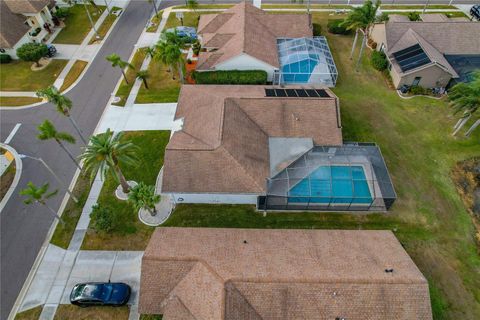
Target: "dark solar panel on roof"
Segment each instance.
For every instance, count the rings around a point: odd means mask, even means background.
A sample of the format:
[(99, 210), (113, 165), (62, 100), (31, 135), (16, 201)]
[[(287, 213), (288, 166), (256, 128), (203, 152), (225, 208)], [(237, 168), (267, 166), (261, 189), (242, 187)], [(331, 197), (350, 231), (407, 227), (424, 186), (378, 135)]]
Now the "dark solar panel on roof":
[(420, 46), (417, 44), (407, 48), (394, 53), (392, 54), (403, 72), (422, 66), (431, 62), (428, 57)]
[(277, 97), (286, 97), (287, 95), (284, 89), (274, 89)]
[(288, 97), (297, 97), (296, 91), (293, 89), (288, 89), (284, 90), (286, 91)]
[(295, 89), (296, 92), (299, 97), (308, 97), (308, 95), (304, 89)]
[(265, 93), (267, 97), (274, 97), (276, 96), (275, 91), (274, 89), (265, 89)]
[(320, 97), (330, 97), (328, 93), (325, 90), (321, 89), (316, 89), (318, 90), (315, 90), (318, 94)]
[(309, 97), (317, 97), (319, 96), (315, 90), (311, 89), (307, 89), (305, 90)]

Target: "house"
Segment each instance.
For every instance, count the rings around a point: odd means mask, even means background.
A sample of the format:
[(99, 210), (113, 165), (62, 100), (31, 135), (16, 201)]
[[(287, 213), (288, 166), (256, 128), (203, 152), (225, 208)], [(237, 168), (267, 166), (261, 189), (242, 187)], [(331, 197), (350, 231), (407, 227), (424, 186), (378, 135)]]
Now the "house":
[(0, 12), (1, 16), (0, 23), (0, 52), (8, 54), (13, 58), (17, 58), (16, 51), (20, 46), (26, 43), (33, 42), (41, 43), (46, 41), (50, 35), (54, 25), (51, 9), (53, 9), (55, 1), (49, 0), (0, 0)]
[(311, 16), (307, 14), (269, 14), (247, 2), (242, 2), (221, 13), (201, 15), (198, 28), (198, 33), (202, 46), (207, 51), (200, 53), (196, 71), (230, 70), (263, 70), (267, 72), (268, 80), (277, 83), (312, 83), (334, 86), (337, 78), (337, 71), (325, 37), (313, 37), (311, 22)]
[(377, 50), (384, 51), (389, 62), (389, 68), (393, 83), (396, 88), (406, 85), (417, 85), (427, 88), (446, 87), (458, 81), (468, 81), (470, 75), (473, 70), (480, 68), (480, 23), (469, 21), (465, 18), (449, 18), (442, 14), (423, 14), (420, 21), (409, 21), (407, 16), (391, 15), (388, 22), (374, 25), (371, 34), (372, 39), (377, 43)]
[(175, 119), (183, 121), (182, 130), (174, 132), (166, 148), (163, 171), (162, 192), (163, 196), (171, 196), (176, 203), (204, 203), (257, 204), (258, 208), (264, 210), (336, 210), (385, 211), (392, 205), (396, 197), (383, 159), (377, 146), (372, 144), (344, 143), (342, 139), (339, 101), (332, 91), (326, 88), (292, 86), (276, 87), (272, 86), (208, 85), (184, 85), (181, 89)]
[(229, 319), (234, 320), (259, 319), (389, 319), (393, 320), (432, 319), (428, 283), (391, 231), (341, 230), (230, 229), (210, 228), (157, 228), (149, 242), (142, 260), (139, 300), (139, 313), (144, 314), (163, 314), (163, 320), (180, 319)]

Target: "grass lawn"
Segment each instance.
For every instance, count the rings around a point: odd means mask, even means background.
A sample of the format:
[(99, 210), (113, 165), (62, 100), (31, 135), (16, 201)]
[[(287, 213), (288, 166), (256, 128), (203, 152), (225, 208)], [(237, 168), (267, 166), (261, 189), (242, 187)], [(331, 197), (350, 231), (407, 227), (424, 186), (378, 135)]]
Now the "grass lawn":
[(104, 307), (106, 306), (82, 308), (77, 306), (67, 304), (63, 304), (58, 306), (54, 319), (57, 320), (104, 320), (108, 319), (123, 320), (127, 320), (129, 316), (129, 306), (115, 307)]
[(35, 103), (43, 101), (41, 100), (43, 99), (32, 97), (6, 97), (0, 96), (0, 106), (13, 106), (11, 107), (18, 106), (23, 106)]
[[(263, 9), (304, 9), (308, 8), (306, 3), (302, 4), (262, 4), (261, 7)], [(330, 6), (327, 4), (324, 5), (320, 4), (311, 4), (310, 7), (312, 9), (350, 9), (353, 7), (348, 5), (332, 4)]]
[[(99, 27), (97, 31), (101, 38), (101, 40), (105, 38), (106, 35), (115, 21), (117, 17), (115, 14), (109, 14), (102, 23), (100, 27)], [(94, 43), (96, 40), (96, 35), (94, 34), (91, 39), (90, 42), (90, 44)]]
[[(91, 29), (91, 25), (87, 15), (83, 4), (78, 4), (70, 7), (70, 14), (65, 20), (65, 26), (55, 38), (52, 43), (63, 44), (81, 44), (84, 39), (87, 35)], [(92, 19), (95, 23), (98, 19), (102, 13), (98, 13), (94, 7), (90, 5), (87, 5), (88, 9), (91, 14)], [(98, 9), (99, 7), (102, 12), (105, 8), (105, 6), (100, 6), (99, 4)]]
[[(199, 4), (196, 10), (207, 9), (227, 9), (232, 7), (234, 5), (232, 4)], [(182, 6), (175, 6), (174, 9), (191, 9), (184, 5)]]
[[(406, 100), (399, 98), (395, 91), (389, 89), (385, 77), (371, 67), (366, 54), (359, 71), (355, 73), (353, 62), (348, 58), (354, 37), (326, 34), (339, 72), (339, 79), (334, 90), (340, 100), (344, 141), (373, 141), (378, 143), (386, 160), (398, 197), (391, 211), (387, 214), (364, 215), (323, 213), (270, 213), (264, 218), (249, 206), (180, 205), (165, 225), (173, 226), (247, 227), (254, 228), (326, 228), (349, 229), (393, 229), (407, 251), (430, 283), (432, 306), (435, 319), (480, 319), (480, 258), (474, 238), (474, 226), (450, 176), (451, 171), (457, 162), (479, 155), (480, 129), (468, 139), (459, 134), (457, 138), (450, 135), (456, 120), (446, 102), (422, 97)], [(324, 31), (329, 17), (327, 13), (313, 13), (313, 22), (321, 24)]]
[(151, 20), (151, 24), (147, 29), (146, 31), (149, 32), (155, 32), (157, 31), (161, 21), (163, 13), (163, 10), (162, 10), (158, 12), (158, 15), (155, 15)]
[(140, 315), (140, 320), (162, 320), (163, 318), (163, 316), (161, 315), (148, 315), (142, 314), (144, 315)]
[(2, 65), (0, 69), (0, 85), (1, 91), (35, 91), (53, 84), (55, 80), (69, 61), (56, 59), (51, 61), (45, 69), (37, 71), (32, 71), (30, 68), (33, 62), (26, 62), (18, 60)]
[(76, 60), (74, 64), (68, 73), (60, 89), (61, 92), (69, 88), (78, 78), (81, 74), (85, 68), (87, 66), (88, 62), (81, 60)]
[(73, 193), (80, 202), (76, 203), (70, 198), (61, 216), (65, 224), (58, 223), (51, 239), (50, 243), (65, 249), (67, 249), (75, 230), (77, 224), (91, 188), (91, 183), (88, 175), (80, 175), (78, 178), (74, 188)]
[[(183, 25), (197, 28), (198, 26), (199, 16), (203, 14), (213, 14), (221, 12), (222, 11), (212, 11), (214, 12), (206, 11), (197, 11), (195, 12), (183, 12), (184, 16), (183, 21)], [(166, 23), (164, 30), (175, 27), (180, 26), (181, 26), (181, 22), (176, 17), (176, 13), (172, 11), (169, 16)]]
[(43, 307), (43, 305), (35, 307), (34, 308), (23, 311), (16, 314), (14, 320), (38, 320), (42, 311)]
[[(96, 232), (89, 227), (86, 236), (82, 245), (82, 249), (91, 250), (144, 250), (151, 235), (155, 228), (144, 225), (139, 220), (137, 214), (133, 208), (128, 202), (119, 200), (115, 197), (114, 192), (118, 184), (111, 175), (106, 180), (100, 194), (98, 201), (99, 205), (104, 206), (108, 206), (117, 212), (119, 217), (118, 224), (113, 232), (108, 233)], [(163, 164), (164, 155), (164, 151), (170, 136), (170, 131), (136, 131), (125, 133), (123, 139), (131, 141), (141, 149), (138, 154), (140, 161), (139, 166), (122, 168), (125, 176), (128, 180), (142, 181), (149, 185), (155, 185), (158, 174)]]
[[(418, 5), (381, 5), (380, 9), (384, 10), (401, 9), (419, 9), (419, 8), (423, 10), (424, 4), (420, 4)], [(457, 7), (449, 5), (429, 5), (428, 4), (427, 9), (448, 9), (457, 10)]]
[[(452, 12), (426, 12), (426, 14), (437, 14), (439, 13), (444, 14), (451, 18), (454, 17), (467, 17), (463, 12), (459, 11), (454, 11)], [(403, 11), (389, 11), (386, 13), (391, 14), (395, 14), (404, 15), (408, 16), (409, 12), (405, 12)], [(421, 10), (412, 10), (410, 12), (414, 12), (415, 11), (421, 14)]]
[(122, 81), (115, 95), (116, 96), (121, 98), (120, 102), (115, 103), (114, 105), (119, 106), (124, 106), (136, 79), (136, 74), (140, 69), (144, 59), (145, 59), (145, 51), (142, 47), (141, 49), (137, 50), (131, 62), (133, 68), (128, 68), (126, 72), (127, 80), (128, 78), (128, 84), (125, 80), (122, 75)]
[(149, 87), (148, 91), (143, 84), (142, 84), (136, 99), (135, 103), (158, 103), (177, 102), (180, 90), (180, 84), (177, 73), (175, 75), (177, 80), (173, 80), (170, 72), (167, 73), (168, 67), (159, 62), (152, 60), (149, 66), (149, 73), (150, 77), (146, 80)]

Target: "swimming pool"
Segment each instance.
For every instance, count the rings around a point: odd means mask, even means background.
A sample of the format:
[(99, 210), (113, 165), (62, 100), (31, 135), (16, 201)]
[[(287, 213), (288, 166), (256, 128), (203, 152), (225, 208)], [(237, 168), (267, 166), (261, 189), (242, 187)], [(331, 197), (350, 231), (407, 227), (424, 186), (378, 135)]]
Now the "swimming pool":
[(364, 170), (362, 166), (321, 166), (311, 173), (305, 178), (291, 188), (288, 193), (288, 203), (315, 203), (324, 204), (331, 203), (344, 204), (348, 203), (363, 204), (371, 204), (372, 198)]

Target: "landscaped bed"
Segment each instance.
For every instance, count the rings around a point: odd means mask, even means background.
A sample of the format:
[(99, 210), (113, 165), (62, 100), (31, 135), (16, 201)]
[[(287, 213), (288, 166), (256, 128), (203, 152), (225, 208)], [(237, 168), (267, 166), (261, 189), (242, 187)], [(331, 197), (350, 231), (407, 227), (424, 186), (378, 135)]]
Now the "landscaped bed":
[(16, 171), (15, 160), (10, 163), (10, 164), (0, 177), (0, 201), (2, 200), (9, 189), (14, 179)]
[(167, 72), (169, 68), (156, 60), (151, 60), (149, 67), (149, 78), (147, 79), (148, 89), (142, 84), (137, 96), (135, 103), (160, 103), (177, 102), (180, 90), (180, 82), (178, 79), (178, 74), (175, 72), (176, 79), (173, 81), (171, 72)]
[[(65, 26), (54, 39), (52, 43), (63, 44), (81, 44), (84, 39), (87, 35), (91, 29), (91, 25), (87, 15), (83, 4), (78, 4), (73, 6), (69, 10), (70, 14), (65, 20)], [(101, 14), (91, 5), (87, 5), (89, 11), (91, 15), (92, 19), (94, 23), (98, 20)], [(96, 6), (103, 12), (106, 6)]]
[[(479, 129), (468, 139), (459, 134), (456, 138), (451, 136), (452, 128), (456, 121), (446, 101), (426, 98), (401, 99), (394, 90), (388, 89), (388, 82), (384, 75), (371, 67), (367, 50), (358, 72), (353, 71), (356, 59), (349, 59), (353, 35), (335, 35), (326, 33), (339, 73), (338, 83), (333, 91), (340, 97), (343, 137), (347, 141), (372, 141), (378, 143), (384, 156), (398, 196), (396, 203), (388, 214), (363, 215), (322, 213), (269, 213), (264, 217), (250, 206), (179, 205), (165, 226), (188, 226), (270, 228), (327, 228), (350, 229), (392, 229), (429, 282), (434, 319), (480, 319), (480, 258), (474, 236), (475, 230), (470, 217), (450, 177), (451, 170), (458, 162), (478, 155)], [(324, 31), (329, 17), (329, 13), (314, 13), (312, 22), (321, 24)], [(359, 40), (356, 54), (361, 45)]]
[(42, 305), (24, 311), (22, 312), (17, 313), (14, 319), (15, 320), (38, 320), (43, 308), (43, 305)]
[(127, 68), (126, 72), (126, 76), (128, 80), (128, 84), (122, 76), (122, 81), (115, 95), (121, 99), (119, 102), (114, 103), (114, 105), (119, 106), (124, 106), (136, 79), (136, 74), (140, 69), (143, 62), (145, 58), (145, 51), (142, 47), (141, 49), (137, 50), (131, 62), (132, 68)]
[[(107, 34), (113, 24), (117, 18), (117, 15), (116, 15), (112, 13), (107, 15), (107, 16), (100, 26), (97, 31), (101, 39), (99, 40), (103, 40)], [(93, 42), (97, 41), (96, 34), (94, 34), (90, 40), (90, 44), (95, 43)], [(112, 12), (113, 11), (120, 8), (112, 8)]]
[(42, 101), (42, 99), (33, 97), (8, 97), (0, 96), (0, 106), (7, 107), (15, 107), (28, 105), (40, 102)]
[(55, 315), (54, 320), (104, 320), (108, 319), (123, 320), (127, 320), (129, 316), (129, 306), (115, 307), (108, 307), (104, 306), (83, 308), (76, 306), (68, 304), (62, 304), (58, 306)]
[(69, 88), (78, 78), (81, 74), (85, 68), (87, 66), (88, 62), (80, 60), (76, 60), (72, 67), (65, 78), (63, 83), (60, 89), (58, 90), (63, 91)]
[(35, 91), (52, 85), (63, 69), (66, 65), (68, 61), (66, 60), (54, 59), (43, 70), (35, 71), (31, 71), (32, 62), (26, 62), (18, 60), (2, 65), (0, 69), (0, 87), (2, 91)]
[[(82, 245), (82, 249), (89, 250), (144, 250), (154, 229), (145, 225), (139, 221), (137, 213), (128, 202), (118, 200), (114, 194), (118, 184), (112, 176), (108, 176), (101, 191), (98, 201), (99, 206), (108, 206), (113, 211), (118, 218), (115, 225), (114, 230), (108, 233), (95, 231), (92, 227), (95, 221), (91, 221), (86, 236)], [(137, 182), (144, 182), (149, 185), (155, 185), (158, 174), (163, 164), (164, 154), (165, 148), (169, 140), (170, 135), (170, 131), (138, 131), (134, 132), (127, 132), (122, 139), (129, 140), (140, 148), (138, 155), (140, 162), (137, 167), (128, 167), (122, 168), (124, 174), (127, 180), (134, 180)]]
[(153, 16), (151, 20), (151, 24), (147, 29), (146, 31), (149, 32), (155, 32), (157, 31), (161, 21), (162, 20), (163, 10), (162, 10), (158, 12), (158, 15)]

